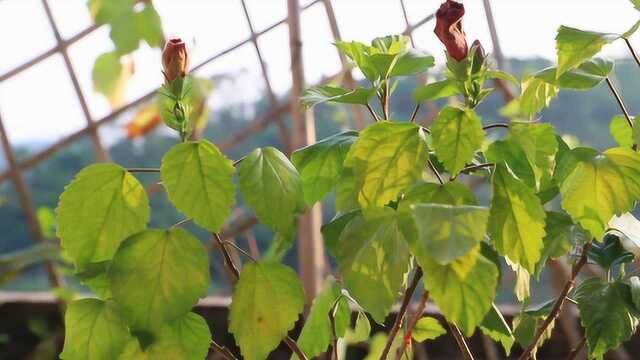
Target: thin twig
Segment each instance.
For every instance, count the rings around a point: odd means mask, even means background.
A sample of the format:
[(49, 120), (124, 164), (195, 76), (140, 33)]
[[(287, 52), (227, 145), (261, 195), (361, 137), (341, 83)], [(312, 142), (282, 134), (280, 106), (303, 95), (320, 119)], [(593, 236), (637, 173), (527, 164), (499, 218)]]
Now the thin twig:
[(421, 104), (419, 103), (417, 103), (412, 114), (410, 122), (416, 122), (416, 118), (421, 106)]
[(127, 168), (126, 170), (131, 173), (159, 173), (161, 169), (157, 168)]
[(405, 352), (407, 347), (411, 342), (413, 329), (414, 329), (417, 323), (422, 317), (429, 297), (429, 292), (425, 290), (411, 320), (408, 323), (405, 337), (405, 341), (403, 341), (396, 354), (396, 360), (399, 360)]
[(394, 323), (390, 331), (384, 348), (379, 359), (382, 360), (386, 360), (391, 347), (396, 336), (401, 326), (403, 321), (409, 304), (417, 286), (423, 274), (422, 268), (418, 266), (416, 270), (411, 283), (407, 288), (404, 294), (403, 301)]
[(174, 228), (179, 227), (192, 221), (192, 219), (190, 218), (186, 218), (178, 222), (171, 226), (171, 228)]
[(625, 117), (630, 127), (633, 128), (633, 122), (629, 113), (619, 93), (613, 84), (609, 77), (608, 78), (607, 76), (606, 81), (614, 97)]
[(380, 121), (380, 119), (376, 112), (373, 109), (369, 104), (366, 104), (366, 107), (370, 113), (374, 120), (376, 122)]
[(213, 232), (213, 235), (224, 258), (225, 264), (231, 272), (233, 276), (233, 286), (237, 282), (240, 276), (240, 273), (234, 262), (232, 260), (231, 256), (219, 234)]
[(461, 170), (461, 173), (466, 173), (475, 171), (481, 169), (495, 166), (495, 164), (493, 163), (480, 163), (482, 164), (471, 165), (466, 167)]
[(460, 330), (456, 325), (452, 323), (446, 322), (447, 325), (457, 344), (460, 350), (462, 355), (465, 360), (475, 360), (465, 340), (463, 335)]
[(231, 241), (227, 240), (223, 240), (222, 243), (224, 245), (229, 245), (233, 247), (244, 255), (252, 261), (254, 262), (258, 261), (252, 255), (245, 250), (243, 249), (235, 243)]
[(212, 344), (211, 346), (223, 357), (227, 360), (237, 360), (235, 356), (225, 347), (219, 344), (212, 340)]
[(246, 157), (247, 156), (245, 156), (241, 157), (241, 158), (234, 161), (233, 160), (233, 165), (234, 167), (241, 163)]
[(635, 50), (630, 42), (627, 38), (624, 38), (624, 40), (632, 56), (636, 62), (639, 67), (640, 65), (640, 59), (635, 51)]
[(338, 300), (334, 303), (328, 316), (329, 316), (332, 334), (332, 358), (329, 360), (338, 360), (338, 351), (337, 347), (338, 343), (338, 339), (336, 330), (335, 317), (335, 313), (337, 310), (338, 305), (339, 307), (339, 302), (340, 298), (338, 298)]
[(509, 128), (509, 124), (507, 123), (492, 123), (494, 124), (490, 124), (483, 127), (484, 130), (487, 130), (495, 128)]
[(586, 341), (586, 336), (583, 336), (583, 337), (580, 341), (567, 357), (566, 359), (569, 360), (574, 360), (579, 354), (582, 350), (585, 345)]
[(568, 295), (575, 285), (575, 280), (582, 267), (587, 263), (588, 253), (591, 247), (591, 242), (587, 242), (583, 247), (581, 256), (577, 263), (572, 268), (571, 278), (566, 283), (560, 295), (556, 301), (551, 311), (542, 324), (537, 330), (533, 339), (528, 347), (519, 358), (519, 360), (526, 360), (530, 358), (534, 350), (538, 345), (543, 335), (551, 324), (557, 318)]
[(438, 180), (440, 184), (444, 185), (444, 181), (441, 175), (437, 170), (431, 160), (428, 160), (428, 165)]
[(297, 355), (300, 360), (309, 360), (306, 356), (301, 350), (296, 342), (288, 336), (284, 338), (284, 341), (289, 348)]
[(389, 120), (389, 93), (388, 80), (384, 82), (383, 88), (383, 92), (381, 102), (384, 118), (385, 120)]

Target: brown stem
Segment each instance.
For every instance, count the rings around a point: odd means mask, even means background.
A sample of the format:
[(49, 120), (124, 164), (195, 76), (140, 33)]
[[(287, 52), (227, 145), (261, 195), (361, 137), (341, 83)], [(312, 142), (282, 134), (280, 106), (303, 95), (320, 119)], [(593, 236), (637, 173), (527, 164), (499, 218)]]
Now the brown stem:
[(470, 172), (484, 168), (496, 166), (495, 165), (494, 163), (483, 163), (481, 164), (474, 165), (468, 166), (466, 167), (461, 170), (461, 173), (466, 173)]
[(586, 337), (585, 335), (568, 356), (566, 359), (569, 360), (574, 360), (579, 354), (582, 350), (585, 345), (586, 341)]
[(388, 80), (384, 82), (383, 89), (383, 93), (382, 97), (381, 102), (383, 113), (383, 115), (385, 120), (389, 120), (389, 93)]
[(192, 221), (192, 219), (190, 218), (186, 218), (178, 222), (171, 226), (171, 228), (174, 228), (179, 227)]
[(400, 360), (406, 349), (406, 348), (411, 341), (412, 332), (415, 327), (417, 323), (421, 318), (423, 314), (429, 297), (429, 292), (425, 290), (412, 318), (409, 322), (407, 327), (405, 339), (402, 343), (396, 354), (396, 360)]
[(487, 130), (495, 128), (509, 128), (509, 124), (505, 123), (493, 123), (495, 124), (490, 124), (483, 127), (484, 130)]
[(404, 294), (403, 301), (394, 323), (389, 333), (387, 341), (381, 355), (379, 359), (382, 360), (386, 360), (394, 340), (401, 326), (403, 321), (409, 304), (417, 286), (423, 274), (422, 268), (418, 266), (416, 270), (411, 283), (407, 288)]
[(608, 78), (607, 76), (606, 81), (614, 97), (625, 117), (630, 127), (633, 128), (633, 122), (629, 113), (619, 93), (613, 84), (609, 77)]
[(221, 356), (227, 360), (237, 360), (235, 356), (225, 347), (219, 344), (212, 340), (212, 344), (211, 345)]
[(127, 168), (126, 170), (131, 173), (159, 173), (161, 169), (157, 168)]
[(376, 112), (373, 109), (369, 104), (366, 104), (366, 107), (370, 113), (375, 122), (381, 121), (380, 120), (380, 119)]
[(410, 120), (411, 122), (415, 122), (416, 120), (417, 115), (420, 109), (421, 105), (420, 103), (417, 103), (415, 107)]
[(242, 248), (232, 241), (228, 240), (224, 240), (222, 241), (223, 245), (228, 245), (233, 247), (252, 261), (255, 262), (258, 260), (254, 257), (248, 252)]
[(627, 38), (624, 38), (624, 40), (632, 56), (638, 65), (639, 67), (640, 65), (640, 59), (635, 51), (635, 50), (630, 42)]
[(465, 340), (463, 335), (460, 330), (456, 325), (452, 323), (446, 322), (447, 325), (457, 344), (462, 354), (462, 355), (465, 360), (475, 360)]
[(530, 358), (545, 332), (551, 324), (557, 318), (568, 295), (575, 285), (575, 280), (582, 267), (587, 263), (588, 257), (588, 253), (591, 247), (591, 242), (587, 242), (583, 247), (581, 256), (577, 263), (573, 266), (570, 279), (566, 282), (564, 287), (553, 307), (551, 311), (542, 324), (537, 330), (534, 336), (533, 340), (523, 354), (519, 358), (519, 360), (526, 360)]
[(297, 355), (300, 360), (309, 360), (306, 356), (301, 350), (296, 342), (288, 336), (284, 338), (284, 341), (289, 348)]
[(233, 165), (234, 167), (240, 164), (246, 157), (247, 156), (245, 156), (241, 157), (241, 158), (234, 161), (233, 160)]
[(445, 184), (444, 183), (444, 180), (441, 175), (437, 170), (431, 160), (428, 160), (428, 165), (438, 180), (441, 185)]

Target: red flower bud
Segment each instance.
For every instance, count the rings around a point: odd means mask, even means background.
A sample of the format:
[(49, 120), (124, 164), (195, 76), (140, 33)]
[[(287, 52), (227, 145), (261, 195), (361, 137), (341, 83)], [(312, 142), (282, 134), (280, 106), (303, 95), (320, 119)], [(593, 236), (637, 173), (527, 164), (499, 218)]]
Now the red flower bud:
[(468, 48), (462, 22), (463, 17), (465, 13), (464, 4), (452, 0), (448, 0), (442, 4), (436, 13), (436, 26), (434, 32), (440, 40), (445, 46), (449, 55), (458, 61), (465, 59), (468, 53)]
[(179, 38), (169, 39), (165, 45), (162, 55), (163, 71), (167, 84), (173, 82), (176, 78), (185, 76), (188, 70), (189, 61), (187, 48), (184, 42)]

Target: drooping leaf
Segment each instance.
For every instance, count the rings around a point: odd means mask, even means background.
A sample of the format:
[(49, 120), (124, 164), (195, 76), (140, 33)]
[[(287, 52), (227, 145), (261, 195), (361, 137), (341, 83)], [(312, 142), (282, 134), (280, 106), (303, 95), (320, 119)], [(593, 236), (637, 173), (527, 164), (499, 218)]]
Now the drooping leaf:
[(357, 131), (347, 131), (329, 137), (307, 147), (295, 151), (292, 155), (292, 161), (296, 166), (300, 174), (301, 179), (306, 202), (311, 205), (320, 200), (335, 187), (343, 170), (344, 161), (351, 146), (358, 137)]
[(69, 303), (65, 315), (65, 339), (63, 352), (60, 354), (60, 358), (65, 360), (96, 359), (102, 360), (117, 359), (131, 337), (125, 318), (120, 313), (114, 303), (94, 299), (82, 299)]
[(533, 74), (535, 78), (543, 80), (547, 83), (560, 88), (578, 90), (588, 90), (598, 85), (605, 80), (614, 67), (614, 62), (606, 59), (598, 58), (594, 58), (583, 63), (577, 68), (564, 72), (561, 76), (557, 77), (557, 67), (553, 66), (539, 71)]
[(621, 35), (601, 33), (589, 31), (585, 31), (565, 26), (561, 26), (558, 30), (556, 38), (556, 46), (558, 57), (558, 66), (556, 78), (559, 77), (566, 72), (577, 67), (597, 54), (601, 50), (603, 46), (612, 42), (620, 38)]
[(515, 338), (510, 327), (505, 320), (501, 312), (494, 303), (480, 325), (481, 331), (495, 341), (500, 342), (505, 351), (508, 356), (515, 341)]
[(371, 331), (371, 325), (369, 320), (366, 314), (362, 311), (358, 311), (355, 323), (352, 340), (354, 343), (367, 341), (369, 339)]
[(161, 323), (174, 320), (187, 313), (197, 303), (198, 299), (206, 295), (210, 280), (208, 257), (203, 245), (192, 235), (179, 227), (169, 230), (148, 230), (130, 237), (123, 243), (113, 259), (109, 272), (109, 276), (114, 300), (121, 306), (133, 329), (154, 329)]
[(581, 324), (585, 327), (590, 357), (600, 358), (609, 350), (617, 347), (623, 342), (627, 340), (634, 334), (637, 322), (627, 309), (624, 298), (631, 295), (623, 293), (629, 291), (628, 287), (618, 282), (608, 283), (604, 280), (599, 278), (591, 278), (584, 281), (577, 289), (575, 295), (580, 313)]
[(427, 146), (423, 130), (417, 124), (382, 121), (371, 125), (361, 133), (357, 141), (352, 145), (345, 162), (345, 166), (352, 167), (355, 178), (358, 201), (362, 207), (380, 207), (396, 199), (399, 194), (411, 186), (420, 176), (427, 161)]
[(583, 228), (587, 230), (597, 239), (601, 239), (608, 224), (613, 215), (619, 215), (633, 208), (636, 200), (640, 198), (640, 155), (628, 148), (612, 148), (600, 154), (596, 150), (585, 148), (577, 148), (571, 151), (578, 163), (559, 187), (562, 197), (562, 206)]
[(175, 205), (177, 209), (190, 218), (197, 224), (213, 232), (219, 232), (230, 213), (230, 208), (236, 203), (233, 188), (233, 176), (234, 168), (232, 162), (221, 153), (216, 146), (206, 140), (177, 144), (166, 153), (162, 160), (161, 171), (161, 177), (170, 201)]
[(194, 360), (200, 360), (206, 358), (211, 344), (211, 332), (205, 319), (198, 315), (191, 312), (173, 321), (161, 325), (152, 336), (152, 343), (142, 347), (137, 339), (130, 340), (123, 353), (118, 359), (123, 360), (171, 360), (175, 359)]
[(533, 77), (529, 77), (522, 82), (522, 91), (520, 99), (520, 111), (525, 115), (531, 117), (545, 108), (549, 106), (551, 101), (557, 96), (560, 89), (556, 86), (548, 83), (540, 78)]
[(633, 129), (629, 125), (624, 115), (615, 115), (611, 120), (609, 128), (611, 134), (615, 140), (617, 144), (621, 147), (626, 147), (630, 148), (634, 143)]
[(608, 270), (615, 266), (633, 261), (634, 257), (632, 253), (629, 252), (622, 246), (618, 237), (612, 234), (608, 234), (603, 237), (602, 242), (593, 242), (588, 254), (589, 260), (599, 265), (604, 269)]
[(283, 153), (272, 147), (257, 148), (249, 154), (240, 164), (238, 169), (239, 181), (238, 187), (246, 202), (255, 212), (259, 220), (266, 224), (276, 231), (285, 234), (290, 234), (293, 230), (296, 215), (304, 209), (304, 198), (302, 184), (299, 173)]
[(523, 302), (530, 297), (531, 293), (530, 286), (531, 273), (525, 268), (519, 264), (514, 262), (506, 256), (505, 258), (506, 262), (509, 267), (514, 271), (515, 275), (515, 279), (513, 292), (519, 302)]
[(433, 146), (437, 156), (451, 175), (455, 176), (473, 159), (476, 152), (481, 148), (485, 133), (480, 119), (472, 109), (462, 109), (449, 106), (440, 111), (433, 124), (431, 130), (431, 134), (433, 138)]
[(67, 255), (77, 264), (83, 264), (108, 260), (112, 258), (121, 242), (129, 236), (144, 229), (149, 219), (149, 205), (145, 189), (137, 180), (123, 168), (115, 164), (109, 163), (91, 165), (83, 169), (65, 189), (56, 211), (58, 228), (57, 234)]
[(437, 338), (442, 335), (446, 334), (447, 332), (442, 326), (436, 318), (425, 316), (420, 319), (416, 324), (411, 334), (414, 340), (418, 342), (422, 342), (428, 340), (432, 340)]
[(507, 256), (513, 261), (521, 265), (530, 273), (534, 272), (536, 264), (540, 258), (543, 245), (545, 218), (545, 213), (540, 201), (533, 191), (523, 183), (512, 175), (506, 166), (502, 164), (497, 164), (493, 177), (493, 195), (488, 228), (496, 248), (503, 256)]
[[(333, 335), (332, 326), (329, 315), (335, 308), (335, 316), (334, 314), (336, 335), (339, 339), (344, 335), (346, 330), (350, 323), (350, 318), (351, 312), (346, 298), (341, 295), (341, 289), (331, 276), (325, 282), (323, 290), (314, 300), (304, 326), (297, 341), (299, 347), (305, 355), (311, 358), (315, 357), (326, 351), (331, 343)], [(298, 357), (294, 354), (291, 359), (298, 359)]]
[(396, 300), (405, 280), (405, 276), (410, 267), (408, 246), (397, 213), (389, 208), (371, 209), (366, 215), (360, 213), (354, 217), (341, 233), (338, 248), (338, 268), (344, 283), (350, 294), (362, 307), (368, 311), (377, 322), (382, 323)]
[(464, 255), (481, 242), (486, 233), (487, 222), (489, 213), (487, 208), (477, 206), (461, 205), (456, 206), (435, 204), (417, 204), (412, 206), (412, 215), (418, 231), (418, 240), (411, 243), (413, 254), (417, 256), (428, 256), (440, 264), (445, 265)]
[(145, 40), (150, 47), (158, 47), (162, 44), (164, 37), (161, 20), (159, 15), (151, 3), (147, 3), (141, 11), (135, 14), (136, 19), (137, 32), (142, 39)]
[(293, 327), (303, 309), (305, 300), (303, 287), (296, 273), (290, 268), (282, 264), (274, 262), (254, 262), (246, 265), (242, 271), (234, 292), (229, 314), (229, 330), (234, 336), (241, 350), (243, 358), (250, 360), (259, 359), (266, 359), (268, 355), (281, 341)]
[[(495, 264), (478, 252), (473, 252), (447, 265), (440, 265), (433, 261), (422, 262), (421, 264), (424, 270), (425, 286), (430, 292), (431, 297), (447, 319), (457, 324), (466, 336), (471, 336), (476, 326), (480, 325), (491, 307), (496, 293), (498, 270)], [(472, 264), (469, 270), (461, 272), (460, 268), (467, 267)], [(476, 258), (470, 261), (469, 256)]]
[(375, 88), (364, 88), (348, 89), (326, 85), (321, 85), (306, 89), (300, 98), (302, 104), (307, 107), (311, 107), (326, 102), (333, 103), (354, 104), (367, 105), (369, 101), (375, 94)]
[(448, 80), (444, 80), (442, 81), (434, 82), (418, 88), (414, 91), (412, 97), (416, 103), (420, 103), (448, 97), (460, 94), (461, 92), (458, 87), (456, 82)]

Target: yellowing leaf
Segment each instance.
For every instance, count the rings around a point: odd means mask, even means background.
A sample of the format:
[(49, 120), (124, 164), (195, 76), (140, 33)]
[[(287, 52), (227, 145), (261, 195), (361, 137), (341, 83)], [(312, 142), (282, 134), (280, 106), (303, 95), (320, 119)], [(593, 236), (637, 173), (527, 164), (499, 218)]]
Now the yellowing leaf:
[(522, 92), (520, 100), (520, 109), (522, 113), (530, 117), (531, 117), (546, 107), (548, 107), (552, 99), (556, 97), (559, 91), (559, 87), (548, 83), (541, 79), (534, 77), (530, 77), (522, 82)]
[(412, 336), (415, 341), (422, 342), (428, 340), (432, 340), (437, 338), (442, 335), (446, 334), (448, 332), (440, 324), (438, 320), (432, 317), (427, 317), (426, 316), (418, 320), (415, 327), (412, 332)]
[(136, 113), (131, 121), (125, 126), (127, 131), (127, 136), (129, 139), (133, 139), (144, 136), (161, 124), (161, 119), (159, 109), (154, 105), (147, 105)]

